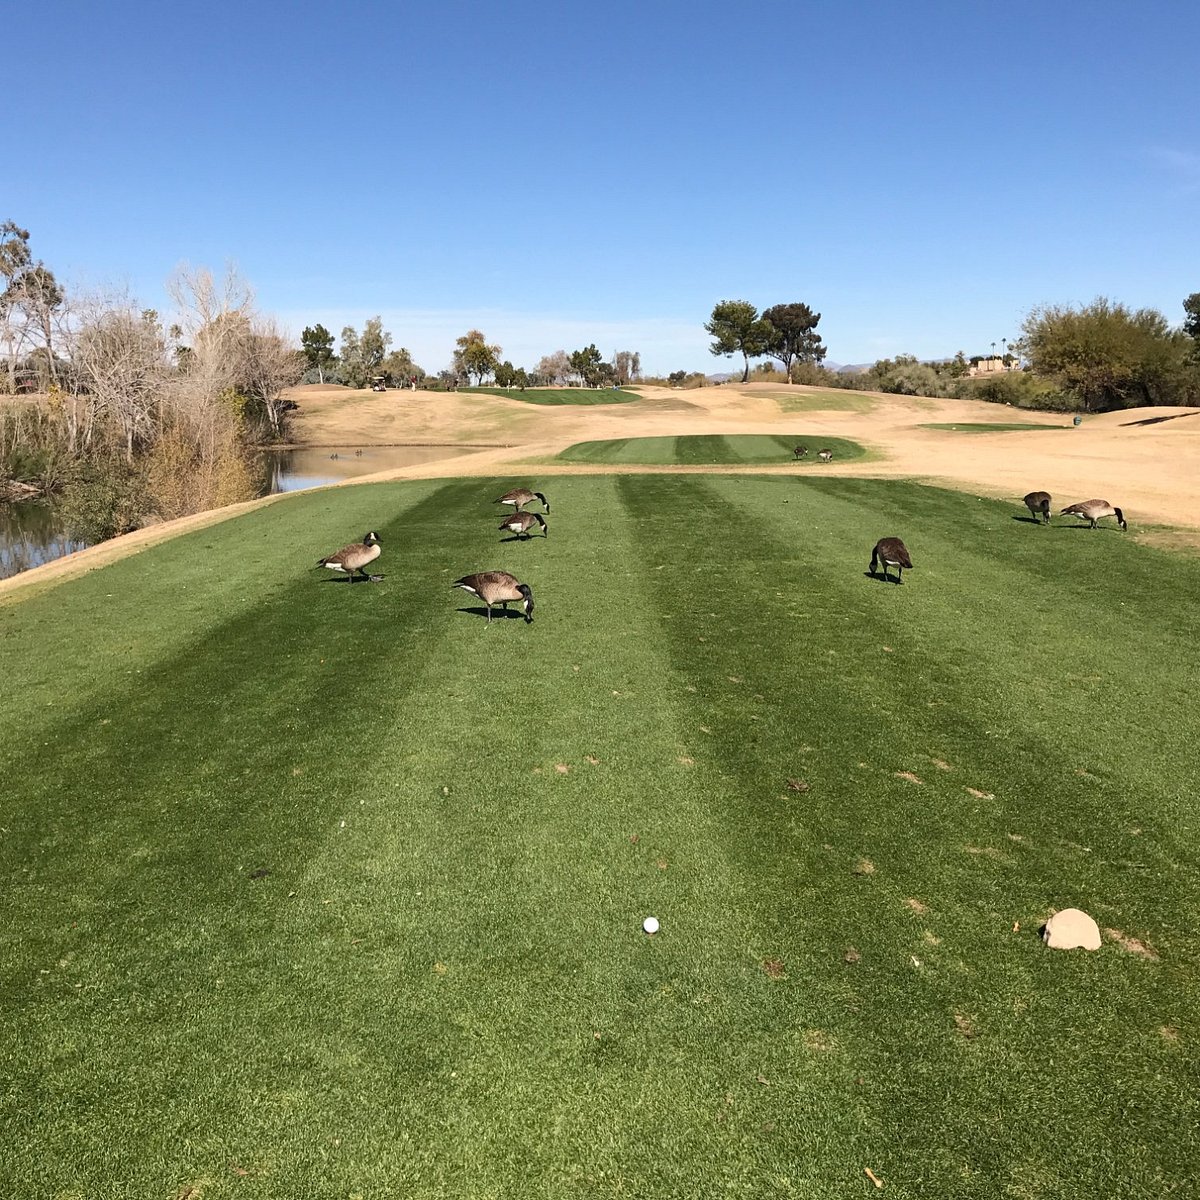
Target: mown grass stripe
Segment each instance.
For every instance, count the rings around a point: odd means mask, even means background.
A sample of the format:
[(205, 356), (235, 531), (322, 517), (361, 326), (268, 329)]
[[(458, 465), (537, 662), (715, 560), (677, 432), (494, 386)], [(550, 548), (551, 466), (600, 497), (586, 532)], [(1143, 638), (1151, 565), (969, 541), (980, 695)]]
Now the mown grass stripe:
[(799, 461), (805, 466), (819, 465), (816, 452), (821, 447), (832, 450), (836, 461), (849, 461), (863, 458), (867, 452), (860, 444), (846, 439), (790, 434), (786, 435), (705, 435), (642, 437), (578, 443), (561, 452), (557, 457), (564, 461), (679, 465), (756, 464), (786, 464), (795, 462), (792, 452), (797, 444), (808, 443), (811, 455)]
[[(1050, 1195), (1183, 1186), (1195, 1157), (1195, 849), (1187, 725), (1161, 721), (1161, 704), (1182, 705), (1193, 665), (1195, 563), (1152, 553), (1119, 536), (1013, 522), (1012, 507), (904, 484), (834, 478), (640, 477), (557, 480), (548, 539), (502, 543), (493, 498), (521, 479), (372, 487), (272, 505), (270, 521), (203, 532), (234, 578), (155, 551), (83, 604), (74, 584), (15, 608), (5, 661), (18, 667), (2, 727), (59, 744), (21, 749), (0, 857), (22, 907), (10, 910), (3, 1002), (26, 1033), (0, 1050), (1, 1192), (172, 1195), (407, 1194), (844, 1194), (868, 1163), (902, 1193), (958, 1198), (1004, 1187)], [(286, 547), (322, 521), (385, 533), (382, 584), (324, 585)], [(1028, 927), (1050, 908), (1084, 900), (1102, 920), (1154, 943), (1157, 962), (1109, 945), (1095, 957), (1043, 953)], [(451, 579), (490, 566), (513, 570), (535, 587), (536, 621), (482, 620)], [(871, 544), (885, 532), (904, 535), (918, 565), (900, 589), (864, 577)], [(130, 638), (136, 604), (95, 602), (129, 578), (152, 600), (149, 638)], [(1087, 740), (1062, 721), (1081, 697), (1124, 731)], [(121, 713), (128, 761), (109, 755), (89, 716)], [(185, 582), (201, 628), (192, 638), (173, 626), (169, 604)], [(81, 678), (89, 641), (101, 648), (109, 700)], [(63, 644), (64, 676), (44, 669), (42, 639)], [(250, 530), (258, 561), (241, 568), (229, 553)], [(665, 922), (653, 941), (636, 929), (648, 909)], [(1068, 1121), (1073, 1149), (1043, 1136)]]
[[(1105, 1086), (1103, 1060), (1079, 1034), (1076, 972), (1062, 961), (1029, 964), (1027, 945), (1008, 934), (1013, 915), (1067, 903), (1059, 885), (1068, 872), (1092, 896), (1120, 897), (1151, 927), (1173, 926), (1187, 905), (1181, 890), (1148, 903), (1128, 895), (1130, 852), (1170, 873), (1162, 851), (1129, 831), (1160, 798), (1125, 772), (1111, 791), (1098, 797), (1081, 779), (1055, 779), (1056, 804), (1046, 805), (1045, 782), (1055, 772), (1062, 739), (1033, 698), (1062, 682), (1032, 680), (1020, 723), (1002, 709), (1013, 693), (1001, 683), (1020, 600), (988, 589), (999, 570), (978, 545), (964, 551), (951, 531), (958, 574), (928, 569), (948, 554), (944, 519), (921, 528), (926, 573), (915, 572), (904, 590), (863, 579), (862, 509), (830, 494), (837, 485), (765, 481), (657, 479), (645, 542), (660, 554), (669, 530), (676, 558), (659, 577), (693, 620), (673, 626), (677, 669), (689, 672), (728, 770), (742, 779), (755, 835), (741, 840), (746, 874), (756, 874), (777, 909), (762, 918), (793, 978), (776, 993), (782, 1004), (836, 998), (845, 982), (841, 954), (850, 942), (870, 969), (858, 972), (851, 1012), (831, 1013), (830, 1042), (851, 1041), (864, 1077), (871, 1080), (872, 1123), (902, 1157), (905, 1178), (1013, 1169), (1014, 1156), (1033, 1177), (1062, 1180), (1072, 1171), (1102, 1183), (1095, 1142), (1065, 1163), (1036, 1146), (1036, 1128), (1046, 1117), (1044, 1094), (1006, 1069), (1011, 1053), (1033, 1058), (1048, 1044), (1076, 1057), (1091, 1089)], [(1139, 972), (1111, 958), (1086, 970), (1105, 978), (1128, 1026), (1145, 1028), (1146, 1010), (1166, 1016), (1172, 1008), (1152, 969)], [(904, 1062), (954, 1059), (958, 1016), (996, 1035), (967, 1069), (926, 1081), (891, 1076), (889, 1046), (900, 1040), (912, 1047)], [(932, 636), (993, 595), (992, 627), (1006, 631), (963, 671)], [(988, 1094), (1025, 1127), (1020, 1152), (999, 1139), (981, 1148), (973, 1121), (959, 1125), (958, 1112), (976, 1112)], [(1010, 997), (1039, 991), (1037, 1033), (1019, 1014), (987, 1003), (990, 993)], [(991, 770), (999, 802), (975, 801), (964, 791), (973, 769)], [(1069, 621), (1102, 606), (1077, 596), (1045, 640), (1070, 641)], [(804, 532), (805, 561), (796, 560), (778, 537), (791, 522)], [(996, 731), (1012, 739), (1017, 724), (1031, 725), (1017, 757), (994, 747)], [(813, 791), (789, 796), (784, 780), (802, 775)], [(1141, 1048), (1164, 1058), (1152, 1027), (1140, 1037)], [(786, 498), (794, 512), (790, 522), (769, 511)], [(1167, 1137), (1167, 1111), (1155, 1103), (1159, 1134)], [(897, 779), (892, 772), (916, 768), (922, 782)], [(919, 920), (905, 900), (923, 904), (933, 916)], [(1059, 591), (1087, 591), (1068, 573)], [(1136, 635), (1125, 670), (1136, 672)], [(981, 699), (993, 713), (970, 720)], [(1147, 1100), (1134, 1079), (1130, 1102)], [(870, 864), (871, 874), (855, 874), (855, 860)], [(876, 673), (882, 698), (869, 687)]]

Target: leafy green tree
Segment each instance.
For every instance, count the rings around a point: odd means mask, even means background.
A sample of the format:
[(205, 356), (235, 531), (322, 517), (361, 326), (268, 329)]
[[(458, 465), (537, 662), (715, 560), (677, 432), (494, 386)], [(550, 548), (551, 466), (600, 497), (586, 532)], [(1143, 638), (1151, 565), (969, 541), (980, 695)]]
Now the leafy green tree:
[(392, 340), (391, 334), (383, 331), (381, 317), (377, 316), (368, 320), (361, 335), (351, 326), (344, 327), (341, 334), (341, 346), (339, 370), (341, 382), (351, 387), (365, 388), (374, 377), (384, 373), (382, 365)]
[(340, 336), (339, 371), (340, 381), (350, 387), (361, 388), (366, 384), (367, 374), (363, 361), (363, 355), (360, 336), (354, 327), (348, 326), (342, 328)]
[(366, 321), (360, 343), (360, 349), (368, 383), (374, 375), (378, 374), (392, 340), (392, 335), (383, 330), (381, 317), (377, 316)]
[(793, 363), (818, 363), (825, 357), (826, 349), (815, 330), (821, 318), (821, 313), (814, 313), (806, 303), (796, 302), (776, 305), (764, 311), (761, 318), (769, 323), (772, 330), (765, 347), (766, 354), (782, 363), (790, 384), (793, 376)]
[(384, 374), (390, 385), (401, 387), (409, 385), (412, 381), (425, 379), (426, 372), (414, 363), (410, 351), (406, 348), (402, 347), (390, 352), (379, 365), (377, 373)]
[(0, 275), (5, 281), (5, 290), (10, 286), (17, 276), (31, 264), (31, 253), (28, 246), (30, 235), (29, 231), (18, 227), (12, 220), (6, 220), (0, 227)]
[(601, 354), (594, 343), (582, 349), (571, 353), (569, 361), (572, 371), (579, 375), (585, 386), (592, 387), (599, 386), (603, 377), (602, 366), (608, 365), (603, 363)]
[(1194, 357), (1200, 360), (1200, 292), (1190, 294), (1182, 303), (1186, 314), (1183, 329), (1184, 334), (1191, 338), (1195, 344)]
[(715, 355), (731, 355), (738, 352), (743, 354), (745, 366), (742, 382), (746, 382), (749, 376), (749, 358), (765, 355), (772, 333), (772, 327), (769, 322), (760, 318), (756, 306), (748, 302), (739, 300), (721, 301), (715, 306), (709, 321), (704, 324), (704, 329), (715, 339), (709, 350)]
[(515, 369), (510, 361), (505, 361), (496, 366), (494, 373), (495, 382), (499, 387), (506, 388), (513, 386), (515, 375)]
[(324, 371), (334, 359), (334, 337), (323, 325), (319, 324), (305, 328), (301, 336), (302, 351), (309, 368), (317, 370), (319, 382), (325, 383)]
[(1133, 310), (1102, 297), (1079, 309), (1066, 306), (1044, 306), (1033, 309), (1024, 320), (1020, 348), (1032, 371), (1073, 393), (1087, 411), (1103, 411), (1141, 405), (1188, 403), (1197, 385), (1187, 363), (1193, 344), (1184, 332), (1172, 332), (1165, 317), (1154, 309)]
[(491, 375), (499, 364), (502, 348), (498, 345), (488, 345), (484, 334), (478, 330), (470, 330), (467, 334), (457, 339), (453, 360), (453, 368), (460, 374), (466, 377), (469, 383), (473, 375), (476, 379), (481, 386), (485, 378)]

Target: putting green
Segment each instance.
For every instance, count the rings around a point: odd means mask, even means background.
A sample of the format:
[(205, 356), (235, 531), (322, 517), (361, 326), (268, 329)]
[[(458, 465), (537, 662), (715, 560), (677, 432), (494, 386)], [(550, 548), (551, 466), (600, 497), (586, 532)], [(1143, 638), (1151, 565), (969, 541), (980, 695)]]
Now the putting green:
[(827, 448), (834, 452), (834, 461), (849, 461), (865, 457), (866, 450), (857, 443), (846, 439), (800, 434), (782, 435), (700, 435), (672, 437), (648, 437), (581, 442), (569, 447), (557, 456), (563, 461), (600, 463), (717, 465), (722, 464), (758, 464), (795, 462), (794, 448), (799, 445), (807, 445), (809, 453), (801, 462), (819, 466), (818, 451)]

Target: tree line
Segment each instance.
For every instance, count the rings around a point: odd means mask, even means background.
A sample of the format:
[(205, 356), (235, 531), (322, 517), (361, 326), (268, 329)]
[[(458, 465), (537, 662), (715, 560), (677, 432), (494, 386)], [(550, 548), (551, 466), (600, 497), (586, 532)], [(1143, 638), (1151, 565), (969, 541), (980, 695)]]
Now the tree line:
[(625, 350), (615, 352), (607, 361), (594, 343), (573, 352), (561, 350), (542, 357), (535, 368), (516, 367), (503, 357), (502, 346), (489, 343), (483, 332), (474, 328), (456, 340), (450, 364), (433, 377), (415, 363), (406, 348), (388, 352), (393, 337), (383, 329), (380, 316), (367, 321), (362, 334), (349, 326), (342, 329), (340, 352), (334, 352), (334, 337), (321, 323), (304, 329), (300, 342), (307, 370), (304, 377), (307, 382), (335, 383), (361, 389), (377, 382), (393, 388), (420, 384), (448, 389), (493, 381), (498, 387), (523, 389), (532, 386), (621, 386), (641, 377), (641, 353)]
[[(9, 493), (60, 491), (76, 510), (75, 533), (94, 541), (154, 520), (167, 519), (253, 497), (258, 491), (255, 446), (284, 437), (289, 406), (282, 392), (297, 381), (304, 366), (285, 332), (256, 309), (251, 288), (234, 273), (219, 281), (205, 270), (181, 270), (168, 285), (176, 316), (169, 325), (125, 294), (70, 295), (32, 250), (29, 231), (8, 220), (0, 228), (0, 393), (14, 398), (0, 407), (0, 481)], [(44, 403), (21, 403), (21, 395), (41, 393)]]
[[(1200, 404), (1200, 295), (1199, 291), (1183, 299), (1183, 321), (1176, 327), (1155, 308), (1135, 309), (1103, 297), (1083, 306), (1045, 305), (1030, 309), (1015, 340), (1002, 339), (1003, 354), (977, 355), (970, 359), (961, 351), (950, 359), (923, 362), (908, 354), (879, 360), (863, 372), (829, 372), (821, 365), (826, 351), (815, 331), (821, 316), (803, 304), (776, 305), (760, 314), (750, 302), (735, 300), (718, 302), (704, 328), (714, 339), (709, 349), (715, 355), (743, 355), (743, 382), (750, 378), (750, 359), (769, 357), (780, 361), (787, 381), (907, 394), (982, 398), (1024, 407), (1095, 412), (1131, 407)], [(999, 361), (1005, 370), (973, 377), (971, 367), (988, 358)], [(774, 374), (770, 366), (759, 366), (758, 374)]]

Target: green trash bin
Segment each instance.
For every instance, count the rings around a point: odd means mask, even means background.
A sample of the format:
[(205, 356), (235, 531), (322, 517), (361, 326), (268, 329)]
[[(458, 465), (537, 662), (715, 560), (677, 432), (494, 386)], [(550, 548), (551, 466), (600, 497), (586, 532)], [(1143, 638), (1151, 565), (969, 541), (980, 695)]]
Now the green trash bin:
[(1081, 425), (1082, 421), (1082, 417), (1079, 415), (1074, 415), (1072, 424), (1077, 427)]

